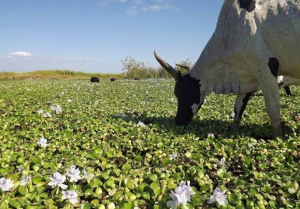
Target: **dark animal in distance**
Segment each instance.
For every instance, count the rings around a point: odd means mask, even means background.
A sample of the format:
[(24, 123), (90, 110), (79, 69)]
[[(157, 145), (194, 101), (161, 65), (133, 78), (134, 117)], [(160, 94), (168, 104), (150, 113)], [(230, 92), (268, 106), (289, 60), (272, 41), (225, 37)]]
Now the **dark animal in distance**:
[(90, 83), (91, 82), (99, 82), (99, 78), (97, 77), (91, 77)]
[(110, 78), (110, 81), (116, 81), (118, 79), (114, 78)]

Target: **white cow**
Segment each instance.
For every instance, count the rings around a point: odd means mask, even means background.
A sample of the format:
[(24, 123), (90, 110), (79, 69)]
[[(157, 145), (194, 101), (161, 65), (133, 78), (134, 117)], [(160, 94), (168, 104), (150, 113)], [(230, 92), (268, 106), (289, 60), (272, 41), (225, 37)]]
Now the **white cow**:
[(219, 94), (238, 93), (234, 108), (236, 114), (231, 128), (232, 132), (238, 129), (243, 112), (253, 92), (260, 86), (264, 94), (266, 108), (271, 121), (273, 138), (281, 135), (279, 100), (279, 93), (277, 79), (277, 74), (300, 79), (300, 58), (300, 1), (296, 0), (246, 0), (246, 4), (242, 5), (243, 1), (233, 0), (225, 0), (221, 11), (219, 17), (215, 31), (200, 56), (196, 63), (190, 71), (183, 76), (161, 58), (155, 52), (155, 57), (162, 66), (176, 79), (175, 92), (178, 102), (178, 108), (175, 120), (177, 125), (185, 125), (189, 124), (192, 118), (199, 110), (206, 96), (213, 91)]
[(288, 77), (289, 76), (278, 76), (278, 80), (279, 86), (280, 88), (284, 88), (286, 93), (287, 93), (290, 97), (291, 93), (289, 86), (291, 85), (294, 85), (299, 86), (300, 84), (300, 79)]

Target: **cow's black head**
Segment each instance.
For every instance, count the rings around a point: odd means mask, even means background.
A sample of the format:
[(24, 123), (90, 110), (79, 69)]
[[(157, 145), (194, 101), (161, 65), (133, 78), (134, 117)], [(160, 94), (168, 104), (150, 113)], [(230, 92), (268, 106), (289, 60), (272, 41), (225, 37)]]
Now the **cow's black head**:
[(189, 74), (181, 75), (181, 73), (177, 71), (171, 66), (163, 60), (155, 53), (155, 56), (157, 60), (165, 70), (166, 70), (175, 78), (176, 82), (175, 88), (174, 92), (176, 97), (177, 97), (178, 103), (177, 115), (176, 116), (175, 121), (177, 125), (188, 125), (193, 117), (198, 111), (203, 103), (200, 100), (201, 93), (200, 90), (201, 84), (200, 86), (200, 81), (194, 78)]
[(203, 103), (200, 103), (200, 90), (201, 84), (200, 86), (200, 81), (194, 78), (193, 78), (188, 74), (186, 74), (182, 76), (180, 72), (178, 72), (176, 80), (176, 83), (174, 92), (176, 97), (177, 97), (178, 103), (177, 115), (176, 116), (175, 121), (177, 125), (188, 125), (193, 117), (198, 111)]

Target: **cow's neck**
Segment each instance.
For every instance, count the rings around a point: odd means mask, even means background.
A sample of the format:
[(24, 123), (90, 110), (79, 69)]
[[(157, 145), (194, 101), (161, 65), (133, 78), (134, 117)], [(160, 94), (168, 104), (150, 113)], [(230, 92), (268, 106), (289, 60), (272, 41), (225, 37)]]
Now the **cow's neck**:
[(233, 68), (225, 67), (228, 66), (220, 61), (219, 62), (209, 63), (196, 63), (193, 70), (191, 71), (190, 72), (191, 76), (196, 78), (196, 79), (200, 80), (201, 87), (204, 94), (206, 95), (212, 92), (214, 92), (218, 94), (222, 94), (237, 93), (240, 91), (240, 83), (235, 70), (231, 69)]

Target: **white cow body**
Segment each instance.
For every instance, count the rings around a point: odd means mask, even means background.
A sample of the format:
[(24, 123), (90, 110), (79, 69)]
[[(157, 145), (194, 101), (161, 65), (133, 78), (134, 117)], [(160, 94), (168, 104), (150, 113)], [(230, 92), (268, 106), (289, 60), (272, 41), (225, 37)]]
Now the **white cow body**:
[[(281, 134), (280, 122), (279, 97), (277, 81), (271, 72), (268, 66), (268, 62), (271, 57), (277, 58), (280, 64), (278, 70), (278, 74), (297, 78), (300, 78), (300, 14), (300, 1), (290, 0), (257, 0), (256, 7), (254, 11), (250, 13), (243, 9), (240, 9), (237, 0), (225, 0), (218, 21), (216, 29), (195, 65), (189, 73), (194, 77), (199, 80), (202, 87), (200, 101), (203, 101), (206, 95), (213, 91), (216, 93), (239, 93), (236, 103), (236, 107), (242, 106), (242, 101), (247, 93), (255, 91), (260, 84), (264, 94), (268, 113), (272, 121), (273, 137)], [(232, 129), (237, 130), (241, 119), (236, 116)]]
[[(239, 126), (242, 114), (251, 95), (259, 86), (264, 94), (267, 111), (272, 123), (272, 128), (273, 138), (281, 134), (279, 100), (279, 95), (277, 79), (277, 74), (300, 79), (300, 0), (256, 0), (256, 4), (255, 8), (252, 12), (248, 12), (240, 7), (238, 0), (225, 0), (221, 11), (219, 17), (215, 31), (192, 69), (188, 72), (188, 76), (200, 82), (200, 103), (195, 104), (200, 108), (205, 96), (213, 91), (216, 93), (239, 93), (235, 105), (235, 116), (232, 131), (236, 130)], [(169, 65), (158, 59), (162, 66), (172, 74), (176, 79), (176, 73), (168, 69)], [(185, 81), (179, 74), (176, 80), (182, 83)], [(195, 110), (195, 105), (191, 108)], [(182, 102), (179, 102), (183, 108)]]

